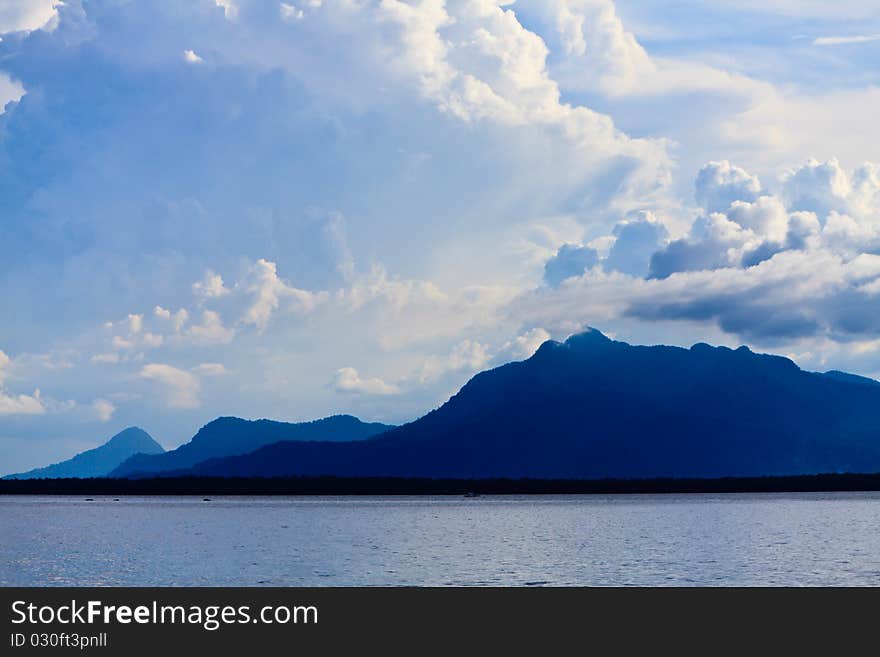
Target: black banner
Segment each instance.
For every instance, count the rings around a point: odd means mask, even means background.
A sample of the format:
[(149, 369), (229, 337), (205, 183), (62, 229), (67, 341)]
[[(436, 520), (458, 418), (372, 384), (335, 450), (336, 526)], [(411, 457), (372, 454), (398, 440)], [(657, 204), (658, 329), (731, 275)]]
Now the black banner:
[(502, 654), (584, 654), (601, 649), (602, 654), (667, 651), (688, 648), (712, 655), (720, 649), (749, 653), (770, 648), (790, 651), (797, 648), (860, 651), (874, 644), (874, 620), (880, 593), (872, 589), (563, 589), (493, 588), (470, 589), (342, 588), (81, 588), (15, 589), (0, 589), (3, 609), (2, 655), (54, 652), (112, 655), (391, 654)]

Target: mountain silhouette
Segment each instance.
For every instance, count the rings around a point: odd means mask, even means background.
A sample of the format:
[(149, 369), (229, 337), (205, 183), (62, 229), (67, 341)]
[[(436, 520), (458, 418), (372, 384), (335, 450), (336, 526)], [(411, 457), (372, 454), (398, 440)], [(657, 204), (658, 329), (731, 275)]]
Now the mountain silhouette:
[(314, 421), (299, 423), (287, 423), (263, 419), (252, 421), (234, 417), (220, 417), (202, 427), (189, 442), (165, 453), (151, 455), (139, 454), (125, 461), (110, 474), (114, 477), (153, 474), (189, 468), (207, 459), (245, 454), (266, 445), (283, 441), (356, 441), (365, 439), (389, 430), (393, 426), (377, 423), (365, 423), (350, 415), (337, 415)]
[(631, 346), (591, 329), (563, 342), (546, 341), (531, 358), (477, 374), (444, 405), (421, 418), (366, 441), (355, 443), (284, 442), (266, 446), (244, 456), (209, 460), (179, 474), (203, 476), (277, 476), (300, 475), (443, 477), (477, 478), (498, 477), (569, 478), (720, 477), (880, 471), (880, 385), (873, 380), (837, 372), (822, 374), (804, 371), (787, 358), (698, 343), (689, 349), (665, 346)]
[(106, 476), (127, 459), (137, 454), (145, 454), (154, 455), (163, 453), (164, 449), (145, 431), (137, 427), (130, 427), (115, 435), (101, 446), (78, 454), (69, 460), (17, 474), (7, 475), (6, 479), (65, 478), (86, 478)]

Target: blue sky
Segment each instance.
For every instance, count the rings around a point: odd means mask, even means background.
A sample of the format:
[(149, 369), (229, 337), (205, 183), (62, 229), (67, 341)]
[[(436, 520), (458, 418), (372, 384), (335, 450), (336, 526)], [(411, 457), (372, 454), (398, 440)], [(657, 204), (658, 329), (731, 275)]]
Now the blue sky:
[(0, 9), (0, 283), (0, 471), (15, 471), (67, 457), (134, 423), (171, 448), (188, 439), (200, 425), (221, 414), (300, 420), (346, 411), (370, 420), (402, 422), (439, 405), (476, 371), (531, 354), (539, 343), (592, 325), (629, 342), (684, 344), (707, 341), (787, 354), (807, 369), (841, 369), (880, 377), (880, 164), (880, 36), (880, 10), (874, 2), (568, 0), (500, 2), (323, 0), (162, 2), (9, 0)]

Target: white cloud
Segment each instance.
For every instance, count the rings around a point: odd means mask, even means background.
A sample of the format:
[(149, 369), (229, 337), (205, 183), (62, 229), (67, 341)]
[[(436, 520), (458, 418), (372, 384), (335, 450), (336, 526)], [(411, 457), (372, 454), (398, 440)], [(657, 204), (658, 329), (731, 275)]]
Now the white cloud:
[(542, 344), (551, 338), (550, 333), (541, 327), (530, 329), (524, 333), (505, 343), (498, 351), (492, 359), (493, 365), (498, 365), (513, 361), (519, 361), (527, 359), (533, 355)]
[(147, 349), (156, 348), (162, 345), (164, 341), (164, 336), (150, 332), (147, 332), (142, 335), (141, 340), (142, 347)]
[(4, 351), (0, 350), (0, 384), (2, 384), (7, 374), (6, 373), (12, 362), (10, 358)]
[(5, 386), (5, 382), (10, 376), (10, 371), (14, 365), (13, 361), (4, 351), (0, 350), (0, 416), (7, 415), (41, 415), (50, 410), (65, 410), (72, 402), (60, 404), (53, 401), (44, 399), (39, 389), (35, 389), (32, 394), (17, 394), (8, 392)]
[(187, 331), (188, 337), (192, 340), (193, 344), (200, 345), (207, 345), (228, 344), (235, 338), (235, 329), (224, 327), (221, 317), (217, 312), (205, 309), (202, 313), (202, 319), (201, 324), (192, 324)]
[[(593, 269), (554, 290), (535, 291), (518, 298), (510, 308), (520, 321), (548, 326), (606, 322), (629, 318), (647, 322), (680, 321), (718, 325), (723, 331), (751, 340), (777, 342), (823, 337), (845, 342), (866, 340), (879, 330), (880, 296), (880, 228), (880, 208), (875, 165), (865, 163), (850, 175), (834, 159), (824, 162), (811, 161), (783, 177), (780, 196), (765, 194), (752, 201), (736, 200), (737, 193), (725, 193), (730, 202), (727, 212), (698, 216), (687, 235), (660, 248), (651, 259), (652, 280)], [(748, 184), (731, 186), (750, 199), (758, 189), (751, 176), (740, 170), (735, 178)]]
[(880, 34), (873, 34), (871, 35), (834, 36), (822, 37), (817, 38), (813, 41), (813, 45), (822, 46), (829, 46), (866, 43), (880, 40)]
[(201, 386), (198, 377), (188, 371), (182, 370), (167, 364), (157, 363), (151, 363), (144, 366), (140, 371), (140, 377), (160, 383), (165, 388), (166, 396), (166, 402), (170, 408), (187, 409), (198, 408), (201, 404), (199, 397)]
[(17, 31), (33, 31), (48, 26), (56, 16), (56, 6), (60, 4), (59, 0), (4, 0), (0, 5), (0, 34)]
[(193, 368), (193, 372), (206, 376), (219, 376), (224, 375), (227, 371), (223, 365), (219, 363), (203, 363)]
[(280, 3), (280, 9), (279, 9), (282, 19), (292, 21), (298, 21), (303, 19), (305, 15), (303, 10), (291, 4), (285, 3)]
[(243, 290), (251, 296), (251, 302), (241, 319), (242, 323), (255, 326), (260, 332), (265, 330), (273, 313), (281, 307), (282, 301), (285, 302), (285, 308), (297, 313), (305, 314), (314, 309), (322, 296), (290, 286), (278, 277), (276, 264), (260, 258), (251, 268), (248, 276), (242, 285)]
[(209, 269), (205, 272), (203, 280), (193, 284), (192, 288), (194, 293), (198, 296), (207, 299), (218, 298), (229, 294), (229, 289), (225, 287), (223, 277)]
[(121, 350), (129, 350), (134, 348), (134, 342), (125, 338), (121, 336), (114, 336), (112, 340), (112, 345), (114, 349)]
[(132, 335), (140, 333), (143, 327), (143, 314), (129, 314), (127, 319), (129, 324), (129, 331)]
[(232, 21), (236, 21), (239, 15), (239, 8), (237, 3), (233, 0), (215, 0), (216, 6), (222, 8), (226, 19)]
[(180, 308), (172, 317), (173, 328), (175, 332), (180, 332), (185, 324), (189, 321), (189, 314), (186, 309)]
[(772, 196), (761, 196), (754, 203), (738, 200), (733, 202), (727, 212), (727, 217), (746, 230), (750, 230), (759, 236), (778, 242), (784, 241), (788, 230), (789, 212), (780, 200)]
[(787, 175), (783, 191), (789, 206), (795, 210), (812, 211), (823, 215), (833, 210), (846, 212), (849, 206), (848, 202), (852, 189), (849, 178), (835, 157), (825, 162), (812, 159)]
[[(111, 342), (113, 349), (117, 351), (132, 351), (136, 349), (154, 349), (160, 347), (164, 342), (164, 335), (151, 331), (145, 331), (144, 314), (129, 313), (124, 321), (116, 323), (106, 322), (104, 326), (111, 329), (115, 326), (127, 328), (127, 335), (114, 335)], [(92, 362), (119, 362), (120, 359), (118, 355), (115, 360), (107, 354), (100, 354), (92, 358)], [(164, 317), (163, 308), (157, 306), (154, 310), (154, 314), (160, 319)]]
[(389, 384), (378, 378), (362, 378), (359, 374), (357, 370), (351, 367), (347, 367), (337, 370), (333, 383), (334, 389), (339, 392), (369, 395), (389, 395), (399, 393), (399, 389), (396, 385)]
[(464, 371), (470, 373), (477, 371), (490, 361), (489, 347), (475, 340), (467, 339), (456, 344), (450, 353), (444, 356), (428, 356), (424, 361), (418, 379), (423, 384), (437, 379), (451, 372)]
[(102, 353), (93, 355), (90, 359), (91, 363), (118, 364), (120, 361), (120, 357), (118, 353), (111, 352), (109, 353)]
[(183, 51), (183, 58), (185, 62), (192, 64), (196, 64), (204, 62), (203, 58), (190, 49), (188, 49)]
[(32, 395), (18, 394), (20, 395), (8, 394), (0, 388), (0, 416), (5, 415), (40, 415), (46, 413), (46, 407), (42, 399), (39, 389), (35, 390)]
[(755, 201), (761, 193), (762, 187), (758, 178), (739, 167), (733, 165), (727, 161), (709, 163), (699, 171), (695, 184), (695, 195), (697, 203), (707, 212), (723, 212), (735, 201)]
[(4, 72), (0, 71), (0, 114), (3, 114), (5, 106), (12, 101), (18, 101), (25, 93), (24, 87), (20, 83), (6, 75)]
[(116, 406), (108, 400), (99, 398), (92, 403), (92, 410), (98, 419), (103, 422), (109, 421), (112, 417), (116, 409)]

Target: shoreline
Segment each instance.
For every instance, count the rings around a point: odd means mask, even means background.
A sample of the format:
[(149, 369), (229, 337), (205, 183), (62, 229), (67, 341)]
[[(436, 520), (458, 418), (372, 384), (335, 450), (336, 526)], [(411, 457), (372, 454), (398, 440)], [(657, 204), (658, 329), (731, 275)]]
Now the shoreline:
[(869, 492), (880, 491), (880, 473), (862, 474), (854, 473), (755, 477), (696, 478), (596, 479), (586, 480), (511, 478), (463, 479), (454, 478), (352, 477), (220, 478), (197, 478), (163, 477), (136, 479), (0, 479), (0, 495), (232, 495), (251, 496), (316, 495), (362, 496), (371, 495), (454, 495), (467, 496), (492, 495), (648, 494)]

